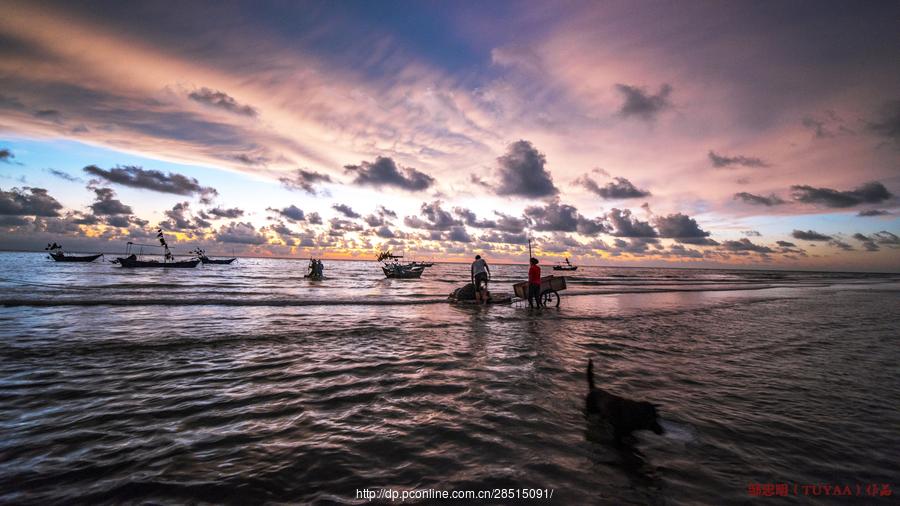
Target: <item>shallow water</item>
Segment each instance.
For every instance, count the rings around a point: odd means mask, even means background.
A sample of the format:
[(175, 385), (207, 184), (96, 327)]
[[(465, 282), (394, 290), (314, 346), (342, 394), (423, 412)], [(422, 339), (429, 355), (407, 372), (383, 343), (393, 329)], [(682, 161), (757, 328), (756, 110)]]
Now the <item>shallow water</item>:
[[(437, 264), (419, 280), (385, 280), (373, 262), (326, 262), (327, 281), (307, 282), (303, 261), (241, 259), (233, 266), (201, 266), (194, 270), (122, 270), (107, 263), (55, 264), (42, 255), (3, 253), (0, 262), (0, 503), (116, 502), (248, 502), (359, 503), (357, 488), (472, 490), (503, 488), (554, 489), (553, 503), (650, 504), (745, 503), (750, 483), (894, 485), (900, 444), (898, 320), (900, 277), (875, 275), (656, 269), (582, 268), (571, 277), (560, 308), (535, 311), (516, 306), (456, 307), (442, 301), (467, 275), (466, 265)], [(658, 403), (667, 435), (639, 433), (632, 447), (619, 448), (582, 414), (586, 361), (595, 359), (598, 385), (616, 393)], [(494, 292), (504, 292), (525, 275), (525, 266), (495, 266)], [(871, 497), (817, 497), (815, 502), (872, 503)]]

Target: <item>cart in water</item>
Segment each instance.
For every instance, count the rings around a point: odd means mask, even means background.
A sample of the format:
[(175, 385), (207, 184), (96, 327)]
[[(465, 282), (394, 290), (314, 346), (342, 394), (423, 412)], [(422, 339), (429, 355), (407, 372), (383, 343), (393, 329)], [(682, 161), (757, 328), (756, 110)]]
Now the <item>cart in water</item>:
[[(566, 289), (566, 278), (562, 276), (557, 276), (550, 275), (541, 278), (541, 288), (539, 298), (542, 305), (559, 307), (560, 303), (560, 298), (558, 292)], [(515, 295), (520, 298), (527, 300), (528, 296), (528, 282), (522, 282), (513, 285)]]

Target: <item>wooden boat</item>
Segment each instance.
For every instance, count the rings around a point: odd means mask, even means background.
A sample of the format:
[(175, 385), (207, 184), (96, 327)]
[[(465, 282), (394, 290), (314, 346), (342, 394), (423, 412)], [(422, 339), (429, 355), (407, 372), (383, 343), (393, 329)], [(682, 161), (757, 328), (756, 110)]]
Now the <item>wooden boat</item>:
[(58, 262), (92, 262), (98, 258), (102, 256), (102, 254), (91, 255), (85, 256), (78, 256), (66, 255), (61, 252), (56, 253), (50, 253), (50, 258)]
[(165, 261), (161, 262), (154, 260), (138, 260), (136, 255), (133, 254), (124, 258), (117, 258), (116, 260), (119, 265), (124, 268), (194, 268), (200, 263), (200, 259), (195, 259), (183, 261)]
[(561, 264), (554, 265), (552, 269), (556, 271), (576, 271), (578, 267), (575, 265), (571, 264), (568, 258), (565, 258), (565, 264), (559, 263)]
[(236, 260), (236, 258), (224, 259), (210, 259), (209, 257), (203, 256), (198, 259), (204, 264), (210, 264), (225, 265), (230, 264)]
[(382, 266), (383, 272), (387, 278), (400, 279), (411, 279), (420, 278), (425, 268), (418, 266), (412, 266), (396, 263), (394, 264), (386, 264)]
[[(176, 261), (168, 246), (161, 229), (159, 229), (157, 235), (160, 245), (139, 244), (128, 241), (126, 249), (126, 257), (119, 257), (113, 262), (118, 264), (123, 268), (194, 268), (202, 261), (198, 258), (182, 261)], [(164, 251), (162, 262), (154, 260), (140, 260), (137, 254), (131, 252), (136, 245), (139, 249), (139, 253), (142, 253), (144, 247), (162, 247)]]

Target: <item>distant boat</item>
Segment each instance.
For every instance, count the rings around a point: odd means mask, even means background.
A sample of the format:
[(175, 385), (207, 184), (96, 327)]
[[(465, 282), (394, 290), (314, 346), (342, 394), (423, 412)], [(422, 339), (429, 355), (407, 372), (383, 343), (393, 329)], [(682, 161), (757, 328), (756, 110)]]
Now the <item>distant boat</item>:
[[(129, 241), (126, 248), (126, 257), (119, 257), (113, 262), (118, 264), (123, 268), (194, 268), (202, 261), (198, 258), (182, 261), (176, 261), (168, 246), (161, 229), (159, 229), (157, 235), (160, 245), (156, 245), (140, 244)], [(139, 260), (137, 254), (131, 252), (134, 246), (140, 247), (139, 253), (143, 251), (143, 247), (160, 247), (164, 249), (163, 260), (162, 262), (154, 260)]]
[(62, 247), (58, 244), (54, 242), (53, 244), (48, 244), (45, 250), (49, 251), (49, 255), (54, 261), (61, 262), (85, 262), (83, 263), (92, 262), (103, 255), (101, 254), (81, 256), (66, 255), (62, 250)]
[(558, 271), (576, 271), (578, 267), (570, 263), (568, 258), (565, 258), (565, 264), (558, 264), (553, 266), (553, 270)]
[(237, 259), (234, 257), (227, 259), (212, 259), (208, 257), (203, 249), (198, 248), (194, 250), (190, 253), (194, 253), (200, 261), (201, 263), (206, 264), (225, 265), (230, 264)]
[(408, 264), (408, 265), (412, 266), (421, 267), (432, 267), (434, 264), (434, 262), (423, 262), (413, 261)]

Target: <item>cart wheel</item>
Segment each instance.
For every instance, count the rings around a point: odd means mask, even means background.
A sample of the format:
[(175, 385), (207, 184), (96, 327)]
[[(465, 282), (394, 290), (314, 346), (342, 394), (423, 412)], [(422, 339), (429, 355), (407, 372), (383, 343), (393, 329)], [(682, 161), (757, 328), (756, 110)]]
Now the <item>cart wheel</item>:
[(552, 290), (549, 290), (542, 293), (542, 302), (543, 306), (548, 307), (552, 306), (559, 307), (560, 303), (560, 299), (558, 293)]

